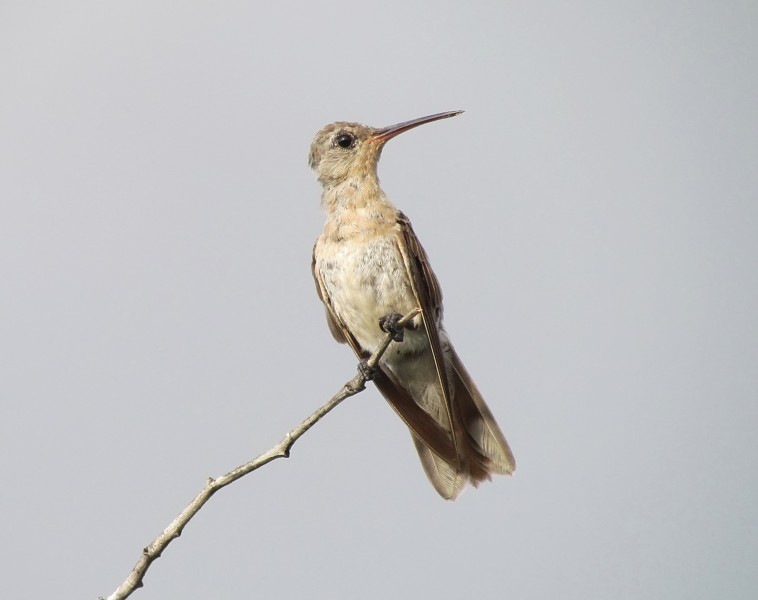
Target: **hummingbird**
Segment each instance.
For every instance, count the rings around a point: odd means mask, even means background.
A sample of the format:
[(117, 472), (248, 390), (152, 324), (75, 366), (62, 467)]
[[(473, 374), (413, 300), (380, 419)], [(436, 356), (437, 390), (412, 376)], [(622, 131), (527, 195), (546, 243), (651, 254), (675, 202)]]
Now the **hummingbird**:
[[(376, 386), (408, 427), (426, 475), (438, 493), (445, 499), (455, 499), (469, 482), (474, 486), (496, 474), (512, 474), (516, 463), (507, 442), (484, 399), (457, 354), (443, 326), (443, 311), (441, 287), (408, 218), (392, 204), (380, 187), (376, 168), (385, 143), (398, 135), (423, 124), (460, 115), (463, 111), (448, 111), (380, 128), (340, 121), (321, 128), (310, 146), (309, 163), (322, 186), (321, 202), (326, 214), (326, 224), (313, 249), (312, 270), (319, 298), (325, 306), (329, 329), (338, 342), (348, 344), (359, 359), (365, 362), (389, 332), (397, 342), (390, 345), (371, 376)], [(418, 307), (421, 311), (405, 329), (398, 326), (399, 318)]]

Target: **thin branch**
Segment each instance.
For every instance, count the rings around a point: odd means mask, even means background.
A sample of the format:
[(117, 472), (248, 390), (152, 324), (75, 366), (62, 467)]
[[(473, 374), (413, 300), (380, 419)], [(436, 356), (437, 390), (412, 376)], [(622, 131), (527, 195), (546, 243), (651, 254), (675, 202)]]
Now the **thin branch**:
[[(162, 533), (142, 551), (142, 555), (125, 581), (109, 596), (106, 600), (122, 600), (128, 597), (137, 589), (143, 586), (143, 579), (150, 566), (173, 540), (180, 536), (184, 528), (203, 506), (217, 491), (278, 458), (288, 458), (295, 442), (323, 417), (345, 399), (363, 391), (371, 373), (392, 341), (393, 335), (389, 332), (379, 347), (366, 362), (367, 368), (359, 368), (357, 374), (343, 386), (341, 390), (326, 403), (291, 431), (275, 446), (265, 453), (217, 478), (209, 478), (204, 488)], [(404, 327), (421, 312), (417, 307), (404, 316), (398, 323), (398, 327)]]

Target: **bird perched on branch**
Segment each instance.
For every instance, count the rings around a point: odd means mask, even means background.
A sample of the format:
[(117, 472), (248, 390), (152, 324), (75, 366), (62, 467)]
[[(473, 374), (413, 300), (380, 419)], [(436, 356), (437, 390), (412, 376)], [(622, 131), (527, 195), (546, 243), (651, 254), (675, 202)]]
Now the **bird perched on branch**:
[[(441, 291), (436, 277), (407, 217), (393, 206), (380, 187), (376, 167), (386, 141), (419, 125), (458, 115), (463, 111), (445, 112), (378, 129), (355, 123), (339, 122), (327, 125), (316, 134), (310, 149), (309, 161), (323, 187), (322, 201), (327, 217), (324, 230), (314, 246), (313, 272), (319, 297), (325, 304), (329, 329), (338, 342), (348, 343), (361, 360), (368, 358), (389, 331), (397, 342), (391, 345), (372, 374), (375, 384), (409, 428), (425, 472), (438, 493), (446, 499), (454, 499), (469, 482), (475, 486), (493, 474), (511, 474), (516, 464), (507, 442), (480, 393), (454, 349), (444, 329)], [(400, 317), (418, 306), (422, 312), (405, 328), (397, 326)]]

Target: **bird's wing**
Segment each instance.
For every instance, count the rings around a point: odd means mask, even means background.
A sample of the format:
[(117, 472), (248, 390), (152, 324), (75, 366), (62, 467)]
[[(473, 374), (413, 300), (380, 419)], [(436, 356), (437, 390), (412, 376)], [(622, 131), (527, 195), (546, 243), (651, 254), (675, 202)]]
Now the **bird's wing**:
[(361, 358), (367, 358), (366, 353), (359, 348), (358, 343), (338, 317), (334, 311), (320, 275), (316, 267), (316, 248), (317, 242), (314, 246), (312, 257), (312, 273), (316, 287), (316, 290), (319, 298), (325, 306), (327, 322), (330, 331), (335, 339), (339, 343), (348, 343), (353, 349), (357, 356)]
[(455, 351), (451, 349), (449, 356), (452, 367), (452, 380), (455, 391), (456, 407), (460, 412), (465, 429), (468, 441), (472, 442), (469, 453), (470, 461), (482, 468), (479, 475), (474, 474), (472, 468), (472, 480), (490, 479), (489, 473), (510, 474), (515, 470), (516, 466), (513, 454), (493, 415), (471, 377)]
[(453, 463), (457, 471), (463, 473), (466, 468), (462, 460), (462, 451), (461, 440), (457, 440), (458, 416), (452, 405), (450, 385), (438, 327), (442, 317), (442, 296), (441, 289), (425, 252), (413, 230), (411, 223), (404, 213), (398, 211), (396, 223), (399, 229), (398, 247), (405, 263), (414, 294), (420, 308), (424, 326), (430, 345), (444, 403), (444, 407), (450, 428), (450, 435), (453, 446), (456, 450), (456, 463)]
[(421, 314), (433, 355), (438, 377), (449, 408), (450, 389), (438, 329), (442, 314), (442, 295), (438, 280), (432, 269), (427, 256), (412, 228), (410, 221), (402, 212), (398, 211), (397, 224), (400, 234), (398, 240), (398, 248), (403, 258), (416, 301), (422, 312)]
[(474, 485), (483, 480), (490, 479), (490, 473), (511, 474), (515, 468), (515, 460), (507, 442), (488, 407), (449, 341), (441, 342), (439, 325), (442, 315), (442, 297), (439, 284), (431, 268), (427, 257), (404, 214), (399, 213), (398, 219), (407, 251), (400, 247), (407, 264), (415, 294), (420, 303), (425, 320), (425, 325), (441, 386), (445, 395), (446, 407), (452, 428), (452, 440), (458, 455), (458, 470), (466, 469)]

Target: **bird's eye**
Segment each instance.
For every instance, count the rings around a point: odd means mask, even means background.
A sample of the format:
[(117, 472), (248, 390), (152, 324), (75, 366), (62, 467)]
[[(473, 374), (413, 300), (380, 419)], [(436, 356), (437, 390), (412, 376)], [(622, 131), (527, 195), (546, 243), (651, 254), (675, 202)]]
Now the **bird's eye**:
[(350, 148), (355, 144), (355, 139), (353, 135), (349, 133), (339, 133), (335, 138), (335, 143), (340, 147), (346, 149)]

